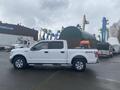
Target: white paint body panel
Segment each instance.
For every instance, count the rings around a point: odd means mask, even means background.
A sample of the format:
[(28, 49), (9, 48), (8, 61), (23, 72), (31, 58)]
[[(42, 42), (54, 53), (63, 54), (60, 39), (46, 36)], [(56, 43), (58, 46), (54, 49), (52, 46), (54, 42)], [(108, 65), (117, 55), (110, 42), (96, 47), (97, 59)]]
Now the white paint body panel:
[[(32, 48), (25, 48), (19, 49), (15, 49), (11, 51), (10, 59), (11, 59), (16, 55), (22, 55), (26, 58), (28, 63), (48, 63), (46, 64), (52, 63), (67, 64), (71, 64), (72, 59), (76, 56), (80, 55), (86, 58), (88, 64), (89, 63), (97, 63), (98, 58), (96, 57), (95, 56), (95, 52), (97, 52), (97, 50), (95, 49), (67, 49), (67, 42), (64, 40), (54, 40), (57, 41), (62, 41), (64, 45), (64, 48), (62, 49), (44, 49), (37, 51), (33, 51), (29, 50)], [(45, 53), (46, 50), (48, 53)], [(65, 53), (61, 53), (61, 51), (63, 52)]]

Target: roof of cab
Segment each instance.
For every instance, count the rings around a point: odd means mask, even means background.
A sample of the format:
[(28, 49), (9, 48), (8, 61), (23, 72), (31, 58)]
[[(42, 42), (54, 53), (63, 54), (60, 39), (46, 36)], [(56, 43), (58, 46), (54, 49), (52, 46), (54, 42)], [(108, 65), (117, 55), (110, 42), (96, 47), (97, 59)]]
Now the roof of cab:
[(60, 41), (65, 42), (67, 40), (41, 40), (38, 42), (56, 42)]

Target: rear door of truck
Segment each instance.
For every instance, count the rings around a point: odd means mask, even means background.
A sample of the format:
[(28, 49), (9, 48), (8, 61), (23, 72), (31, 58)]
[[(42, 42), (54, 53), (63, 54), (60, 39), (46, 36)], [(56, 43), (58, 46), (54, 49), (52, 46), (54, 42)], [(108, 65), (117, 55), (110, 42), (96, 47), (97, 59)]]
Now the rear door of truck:
[(67, 61), (67, 52), (65, 48), (64, 47), (64, 42), (62, 41), (51, 41), (53, 42), (49, 42), (48, 45), (48, 53), (47, 58), (48, 56), (48, 62), (51, 63), (66, 63)]

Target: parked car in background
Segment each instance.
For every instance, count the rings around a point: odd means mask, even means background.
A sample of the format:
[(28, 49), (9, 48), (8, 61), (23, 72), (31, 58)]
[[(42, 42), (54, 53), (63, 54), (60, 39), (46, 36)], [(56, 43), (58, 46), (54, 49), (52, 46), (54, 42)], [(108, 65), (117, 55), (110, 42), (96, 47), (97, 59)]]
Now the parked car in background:
[(7, 46), (4, 46), (4, 50), (8, 52), (9, 52), (15, 47), (11, 45)]
[(114, 50), (115, 55), (116, 54), (120, 53), (120, 44), (117, 38), (115, 37), (111, 37), (108, 39), (108, 43), (109, 43), (113, 46)]
[(4, 50), (4, 47), (0, 47), (0, 51)]
[(120, 52), (120, 45), (112, 45), (114, 49), (114, 53), (113, 51), (114, 54), (119, 54)]
[(114, 50), (112, 46), (113, 45), (111, 45), (108, 43), (98, 43), (97, 45), (98, 53), (99, 57), (112, 57), (113, 56), (113, 52)]

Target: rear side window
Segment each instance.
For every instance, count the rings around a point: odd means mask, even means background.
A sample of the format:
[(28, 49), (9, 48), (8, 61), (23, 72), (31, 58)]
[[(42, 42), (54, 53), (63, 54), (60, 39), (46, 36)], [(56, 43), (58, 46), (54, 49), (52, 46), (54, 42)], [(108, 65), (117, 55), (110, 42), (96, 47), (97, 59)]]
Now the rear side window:
[(48, 49), (63, 49), (63, 42), (49, 42)]

